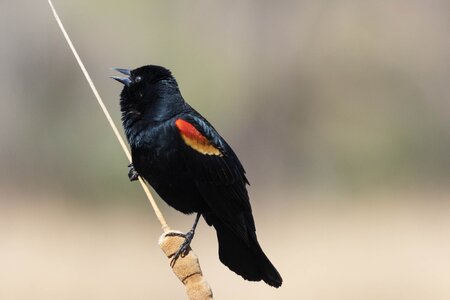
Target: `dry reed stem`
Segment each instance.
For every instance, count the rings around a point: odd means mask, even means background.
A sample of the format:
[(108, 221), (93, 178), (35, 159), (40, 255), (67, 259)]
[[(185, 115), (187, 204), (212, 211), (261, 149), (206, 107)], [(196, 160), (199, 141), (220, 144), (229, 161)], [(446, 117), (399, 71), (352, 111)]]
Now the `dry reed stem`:
[[(198, 260), (194, 253), (190, 250), (188, 255), (179, 258), (172, 268), (175, 274), (185, 286), (187, 295), (190, 300), (208, 300), (213, 299), (211, 288), (202, 274)], [(97, 100), (124, 152), (130, 162), (132, 161), (131, 155), (123, 139), (113, 121), (92, 80), (76, 50), (63, 25), (51, 1), (47, 0), (53, 12), (55, 18), (66, 40)], [(139, 181), (160, 223), (164, 232), (160, 239), (159, 243), (161, 248), (170, 260), (175, 250), (179, 248), (184, 239), (176, 236), (167, 236), (167, 233), (170, 232), (170, 228), (167, 224), (165, 219), (158, 207), (148, 187), (143, 179), (139, 176)]]
[[(55, 18), (68, 44), (80, 67), (94, 94), (99, 104), (111, 127), (125, 154), (130, 162), (132, 162), (131, 155), (124, 141), (112, 119), (93, 82), (82, 61), (75, 48), (62, 23), (51, 1), (52, 0), (47, 0), (51, 8)], [(168, 232), (170, 228), (155, 201), (151, 193), (144, 180), (139, 176), (139, 181), (161, 225), (164, 232)]]

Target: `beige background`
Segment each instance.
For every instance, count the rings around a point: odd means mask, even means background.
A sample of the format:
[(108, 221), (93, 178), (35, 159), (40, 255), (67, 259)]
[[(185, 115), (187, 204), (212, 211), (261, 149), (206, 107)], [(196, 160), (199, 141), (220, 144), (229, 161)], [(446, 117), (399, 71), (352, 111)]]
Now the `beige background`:
[[(54, 1), (57, 9), (108, 107), (119, 125), (118, 96), (121, 86), (109, 79), (111, 67), (135, 67), (145, 64), (160, 64), (172, 69), (187, 100), (210, 120), (235, 149), (245, 166), (252, 184), (250, 191), (261, 245), (284, 277), (284, 286), (277, 290), (260, 283), (247, 283), (218, 262), (215, 232), (202, 221), (193, 244), (217, 299), (450, 299), (450, 131), (450, 38), (450, 6), (448, 1), (151, 1)], [(157, 241), (161, 230), (139, 186), (126, 180), (127, 162), (54, 21), (46, 1), (0, 1), (0, 258), (0, 299), (182, 299), (185, 292), (168, 267)], [(195, 217), (184, 216), (161, 204), (171, 227), (187, 231)]]

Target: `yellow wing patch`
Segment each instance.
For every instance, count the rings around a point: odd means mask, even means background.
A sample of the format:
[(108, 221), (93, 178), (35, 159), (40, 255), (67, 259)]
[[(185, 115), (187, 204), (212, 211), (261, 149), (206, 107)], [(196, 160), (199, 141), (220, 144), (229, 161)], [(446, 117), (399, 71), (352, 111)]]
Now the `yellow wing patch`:
[(179, 131), (184, 142), (190, 147), (200, 153), (207, 155), (212, 155), (223, 156), (219, 149), (215, 147), (210, 143), (208, 139), (203, 136), (193, 125), (186, 121), (181, 119), (176, 119), (175, 124)]

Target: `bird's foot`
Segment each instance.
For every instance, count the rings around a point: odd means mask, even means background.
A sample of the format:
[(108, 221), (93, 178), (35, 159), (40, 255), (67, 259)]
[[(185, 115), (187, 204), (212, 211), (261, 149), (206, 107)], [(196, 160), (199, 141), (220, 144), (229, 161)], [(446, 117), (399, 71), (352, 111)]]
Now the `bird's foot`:
[(137, 171), (134, 168), (133, 164), (132, 163), (128, 165), (129, 170), (128, 171), (128, 177), (130, 181), (134, 181), (138, 180), (139, 175)]
[(181, 256), (181, 257), (185, 257), (188, 253), (190, 249), (189, 250), (191, 241), (192, 242), (194, 235), (195, 231), (194, 230), (190, 230), (189, 232), (185, 234), (172, 232), (173, 233), (169, 233), (165, 236), (178, 236), (186, 238), (177, 251), (173, 256), (170, 264), (172, 268), (175, 264), (177, 259)]

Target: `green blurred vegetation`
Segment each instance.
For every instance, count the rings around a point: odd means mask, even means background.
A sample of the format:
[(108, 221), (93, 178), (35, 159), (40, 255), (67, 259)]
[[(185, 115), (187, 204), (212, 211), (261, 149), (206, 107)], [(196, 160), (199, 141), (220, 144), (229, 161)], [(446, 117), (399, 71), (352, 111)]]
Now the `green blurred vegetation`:
[[(146, 64), (161, 64), (171, 69), (178, 80), (185, 98), (211, 121), (234, 147), (244, 163), (255, 190), (324, 189), (352, 190), (427, 184), (445, 186), (450, 176), (450, 101), (450, 43), (448, 37), (450, 12), (448, 1), (232, 1), (220, 2), (198, 1), (84, 1), (71, 2), (54, 1), (66, 27), (115, 119), (119, 125), (118, 96), (120, 87), (108, 78), (112, 73), (110, 67), (135, 67)], [(140, 193), (139, 189), (127, 183), (125, 158), (44, 2), (25, 1), (1, 4), (2, 20), (0, 55), (3, 70), (0, 76), (2, 95), (0, 114), (0, 179), (3, 186), (20, 187), (23, 180), (27, 189), (53, 190), (88, 199), (109, 199), (104, 193), (122, 198)]]

